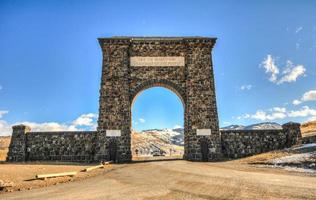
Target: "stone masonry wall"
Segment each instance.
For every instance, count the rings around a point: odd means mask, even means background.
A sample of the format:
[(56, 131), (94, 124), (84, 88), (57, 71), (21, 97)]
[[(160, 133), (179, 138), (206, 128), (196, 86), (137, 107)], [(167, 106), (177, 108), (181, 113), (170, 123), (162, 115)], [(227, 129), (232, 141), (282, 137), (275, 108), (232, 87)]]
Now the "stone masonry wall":
[(97, 133), (94, 131), (72, 132), (31, 132), (27, 133), (26, 152), (26, 159), (30, 161), (41, 160), (73, 161), (80, 162), (84, 161), (88, 162), (93, 160), (94, 153), (92, 140), (93, 136)]
[(222, 145), (222, 149), (224, 157), (231, 158), (239, 158), (279, 149), (283, 149), (299, 143), (300, 142), (301, 134), (299, 124), (295, 123), (289, 123), (282, 125), (283, 129), (265, 130), (221, 130)]
[[(15, 137), (17, 134), (17, 129), (15, 128), (12, 136), (11, 143), (9, 148), (8, 161), (59, 161), (82, 162), (89, 162), (94, 161), (94, 145), (93, 138), (95, 137), (96, 131), (56, 132), (18, 132), (19, 137)], [(27, 126), (21, 126), (18, 127), (22, 129)]]
[[(104, 160), (97, 157), (97, 153), (95, 150), (95, 144), (99, 144), (95, 140), (97, 133), (96, 131), (70, 132), (30, 132), (30, 128), (26, 126), (21, 125), (13, 127), (13, 132), (8, 157), (8, 161), (60, 161), (83, 162), (94, 162)], [(221, 159), (230, 158), (239, 158), (278, 149), (283, 149), (291, 146), (300, 143), (301, 139), (299, 124), (295, 123), (288, 123), (283, 125), (283, 129), (273, 130), (221, 130), (221, 145), (223, 156)], [(208, 139), (206, 136), (204, 139)]]
[(311, 135), (313, 136), (306, 136), (302, 138), (302, 144), (316, 143), (316, 135)]

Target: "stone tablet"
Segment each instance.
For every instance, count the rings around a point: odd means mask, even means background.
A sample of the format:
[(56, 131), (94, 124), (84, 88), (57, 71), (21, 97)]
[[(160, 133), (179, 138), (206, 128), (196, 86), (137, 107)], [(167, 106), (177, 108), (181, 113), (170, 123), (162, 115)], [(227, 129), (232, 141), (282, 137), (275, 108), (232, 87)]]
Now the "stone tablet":
[(106, 136), (111, 137), (117, 137), (121, 136), (121, 130), (106, 130)]
[(133, 66), (183, 66), (185, 65), (185, 61), (184, 57), (179, 56), (167, 57), (146, 57), (136, 56), (134, 57), (130, 57), (130, 65)]
[(196, 132), (197, 136), (198, 135), (204, 136), (202, 135), (206, 136), (211, 135), (211, 129), (197, 129)]

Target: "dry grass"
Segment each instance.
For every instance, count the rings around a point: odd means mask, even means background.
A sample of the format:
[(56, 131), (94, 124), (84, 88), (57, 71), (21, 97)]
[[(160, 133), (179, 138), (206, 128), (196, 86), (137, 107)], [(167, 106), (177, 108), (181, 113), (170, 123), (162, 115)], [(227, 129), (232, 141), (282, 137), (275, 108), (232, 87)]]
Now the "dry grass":
[(9, 136), (0, 136), (0, 161), (5, 161), (7, 156), (8, 150), (9, 144), (10, 146), (11, 137)]
[(306, 122), (302, 124), (301, 125), (301, 132), (303, 136), (310, 133), (315, 132), (316, 134), (316, 120), (314, 121)]
[(273, 151), (256, 155), (255, 155), (238, 160), (243, 163), (252, 164), (265, 164), (269, 162), (269, 160), (276, 159), (274, 158), (279, 158), (293, 154), (287, 151), (281, 150), (276, 150), (278, 151)]
[(4, 150), (0, 150), (0, 161), (5, 161), (7, 156), (8, 150), (8, 149)]

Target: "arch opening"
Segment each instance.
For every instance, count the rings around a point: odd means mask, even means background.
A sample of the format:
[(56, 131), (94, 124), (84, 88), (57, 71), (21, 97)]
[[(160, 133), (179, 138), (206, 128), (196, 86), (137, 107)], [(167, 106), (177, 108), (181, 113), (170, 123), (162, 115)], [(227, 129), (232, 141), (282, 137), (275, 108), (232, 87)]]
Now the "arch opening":
[(180, 92), (170, 86), (159, 84), (147, 85), (140, 89), (133, 97), (131, 105), (131, 144), (132, 160), (177, 159), (182, 159), (184, 152), (184, 119), (185, 107), (184, 100)]

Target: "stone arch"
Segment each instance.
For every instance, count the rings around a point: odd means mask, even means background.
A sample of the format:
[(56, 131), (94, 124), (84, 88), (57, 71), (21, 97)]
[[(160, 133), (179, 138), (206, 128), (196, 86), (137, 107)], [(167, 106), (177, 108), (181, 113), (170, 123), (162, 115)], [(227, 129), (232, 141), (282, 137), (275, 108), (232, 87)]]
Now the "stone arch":
[(108, 145), (104, 149), (102, 144), (108, 144), (114, 136), (118, 142), (117, 157), (117, 162), (127, 162), (132, 160), (131, 147), (131, 108), (136, 97), (144, 90), (156, 86), (161, 86), (174, 92), (180, 99), (184, 107), (184, 159), (189, 160), (202, 161), (199, 139), (203, 138), (207, 138), (207, 146), (210, 151), (207, 154), (207, 160), (218, 160), (221, 156), (221, 145), (216, 103), (212, 58), (211, 57), (213, 45), (215, 44), (216, 38), (197, 37), (115, 37), (111, 38), (100, 38), (99, 42), (103, 51), (102, 78), (100, 90), (100, 101), (96, 150), (96, 159), (108, 158), (109, 152)]
[(173, 92), (178, 96), (182, 103), (184, 109), (185, 111), (185, 107), (186, 103), (185, 101), (186, 99), (184, 90), (176, 84), (171, 81), (165, 80), (153, 79), (155, 80), (151, 80), (145, 81), (137, 86), (132, 92), (130, 97), (131, 107), (133, 106), (135, 101), (140, 94), (147, 89), (154, 87), (162, 87), (167, 89)]

